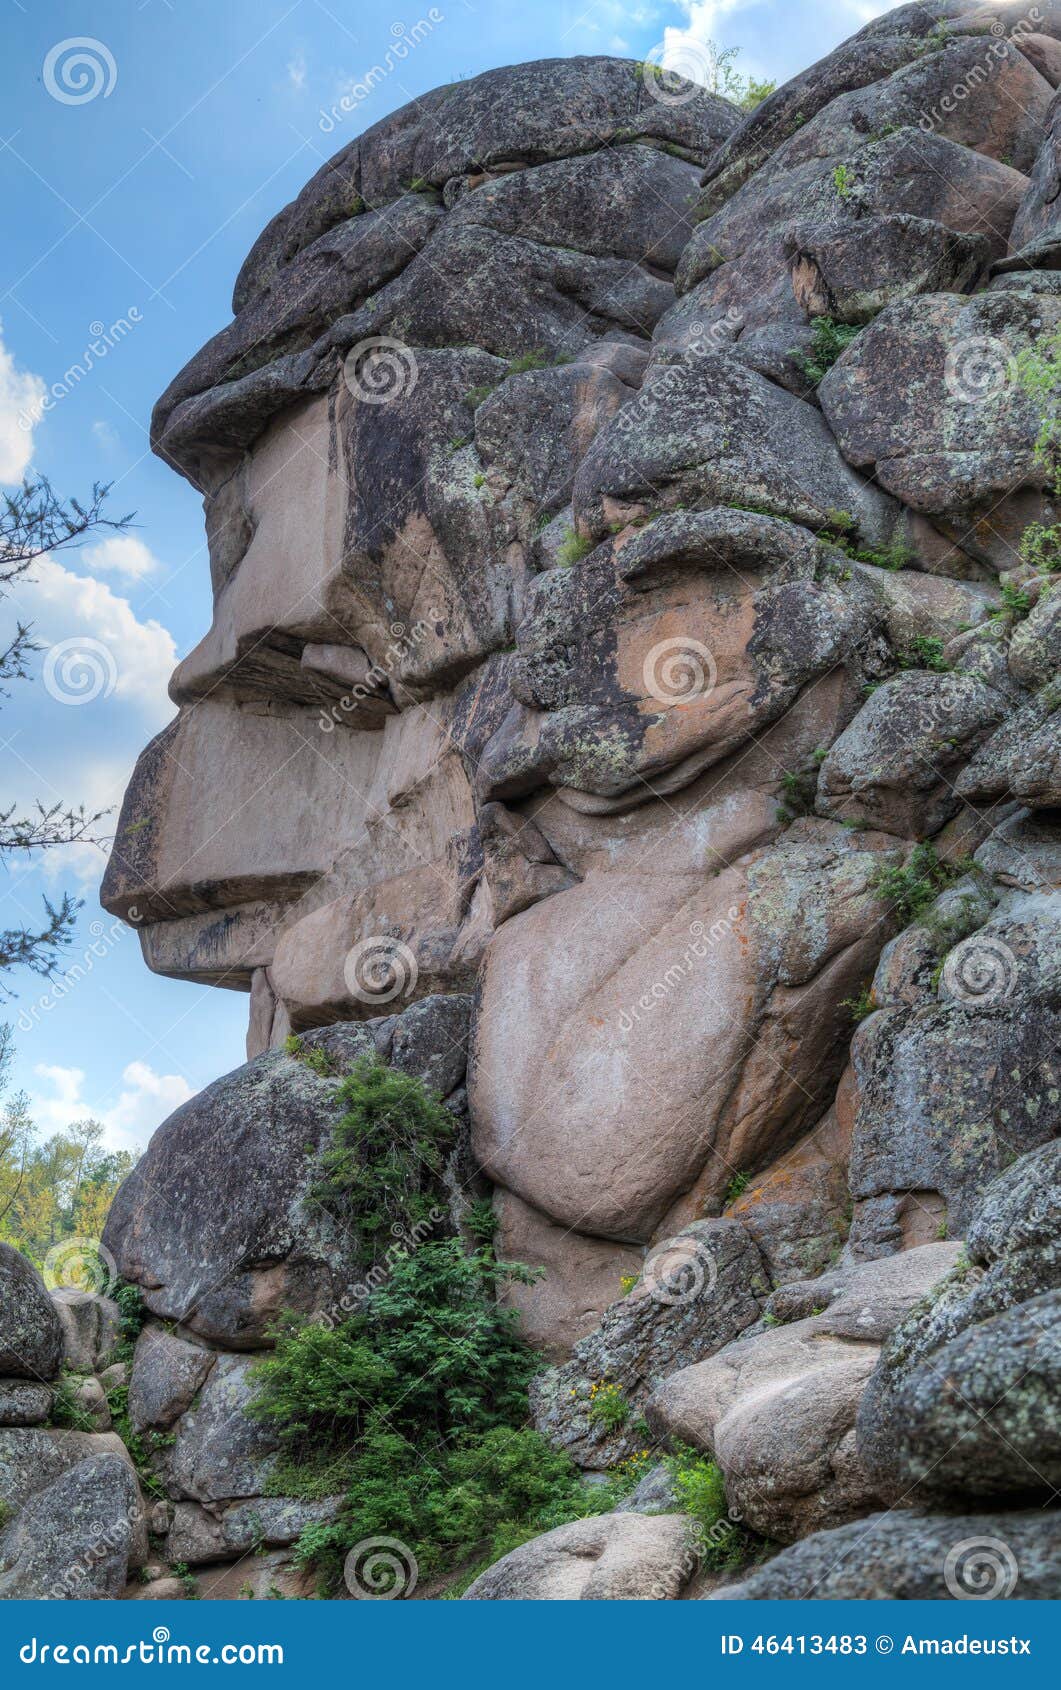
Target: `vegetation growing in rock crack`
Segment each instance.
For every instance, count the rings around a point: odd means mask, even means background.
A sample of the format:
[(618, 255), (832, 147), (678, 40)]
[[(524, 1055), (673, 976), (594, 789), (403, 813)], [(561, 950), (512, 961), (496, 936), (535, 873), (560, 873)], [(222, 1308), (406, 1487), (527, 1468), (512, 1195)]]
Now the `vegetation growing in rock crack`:
[(516, 1313), (499, 1305), (497, 1295), (506, 1284), (535, 1277), (526, 1267), (498, 1263), (488, 1246), (467, 1253), (457, 1238), (426, 1243), (394, 1266), (388, 1281), (366, 1299), (362, 1311), (333, 1325), (288, 1315), (277, 1327), (275, 1351), (254, 1367), (258, 1394), (248, 1412), (277, 1427), (284, 1452), (273, 1487), (276, 1495), (347, 1495), (342, 1515), (336, 1522), (307, 1527), (298, 1543), (295, 1559), (318, 1570), (327, 1589), (336, 1586), (345, 1555), (354, 1544), (374, 1535), (398, 1536), (414, 1550), (422, 1577), (458, 1567), (472, 1558), (487, 1563), (550, 1527), (611, 1508), (632, 1479), (622, 1475), (610, 1486), (587, 1488), (573, 1462), (527, 1426), (527, 1387), (541, 1360), (518, 1333)]
[(556, 556), (558, 565), (562, 567), (568, 567), (578, 562), (594, 549), (592, 540), (570, 528), (565, 538), (558, 547)]
[(811, 384), (816, 387), (860, 331), (859, 326), (838, 323), (828, 316), (817, 316), (811, 319), (812, 343), (810, 351), (797, 350), (794, 355), (796, 363)]
[(722, 1471), (713, 1458), (679, 1442), (672, 1453), (663, 1458), (680, 1509), (694, 1521), (696, 1528), (696, 1546), (702, 1568), (708, 1571), (730, 1570), (743, 1566), (771, 1547), (742, 1525), (729, 1511)]
[(870, 884), (879, 897), (888, 903), (904, 925), (914, 922), (942, 892), (967, 873), (976, 872), (976, 866), (968, 857), (952, 863), (941, 860), (932, 842), (923, 842), (916, 845), (904, 863), (879, 865), (873, 872)]
[(400, 1233), (416, 1235), (436, 1214), (437, 1182), (456, 1133), (456, 1118), (417, 1080), (388, 1066), (371, 1053), (360, 1057), (337, 1088), (336, 1101), (342, 1112), (333, 1129), (330, 1142), (319, 1157), (318, 1172), (309, 1194), (349, 1229), (356, 1262), (369, 1269)]

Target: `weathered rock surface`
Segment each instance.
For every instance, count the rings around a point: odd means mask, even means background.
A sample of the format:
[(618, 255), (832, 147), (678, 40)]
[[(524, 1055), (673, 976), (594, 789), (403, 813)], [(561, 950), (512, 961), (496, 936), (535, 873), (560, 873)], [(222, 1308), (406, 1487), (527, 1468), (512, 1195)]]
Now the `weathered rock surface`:
[(129, 1465), (114, 1453), (102, 1453), (77, 1462), (30, 1497), (12, 1524), (0, 1536), (0, 1599), (75, 1600), (114, 1598), (120, 1595), (135, 1557), (140, 1511), (139, 1488)]
[[(1061, 3), (1042, 0), (1031, 19), (989, 0), (930, 0), (890, 10), (750, 112), (627, 61), (592, 58), (500, 69), (424, 96), (342, 148), (257, 240), (234, 290), (235, 318), (177, 376), (155, 410), (155, 447), (205, 492), (214, 623), (172, 678), (178, 717), (142, 754), (124, 806), (102, 896), (137, 925), (149, 966), (250, 992), (249, 1061), (167, 1121), (117, 1200), (104, 1240), (151, 1310), (129, 1379), (129, 1406), (171, 1496), (155, 1525), (210, 1595), (310, 1594), (286, 1550), (304, 1507), (262, 1494), (275, 1481), (273, 1437), (246, 1416), (250, 1366), (278, 1311), (345, 1309), (352, 1276), (347, 1240), (309, 1198), (314, 1159), (334, 1120), (334, 1071), (370, 1050), (444, 1097), (460, 1125), (445, 1183), (451, 1225), (492, 1186), (500, 1252), (546, 1271), (505, 1293), (552, 1367), (534, 1387), (538, 1424), (585, 1465), (606, 1466), (654, 1428), (713, 1453), (748, 1524), (784, 1541), (856, 1517), (920, 1481), (931, 1506), (1020, 1504), (1055, 1484), (1052, 1217), (1045, 1163), (1058, 1134), (1059, 661), (1050, 393), (1029, 391), (1028, 360), (1061, 328), (1057, 212)], [(478, 1580), (473, 1596), (698, 1595), (673, 1494), (654, 1479), (642, 1505), (529, 1543)], [(11, 1330), (43, 1346), (33, 1367), (10, 1365), (0, 1256), (0, 1401), (25, 1422), (0, 1436), (17, 1503), (66, 1472), (36, 1417), (60, 1359), (54, 1328), (18, 1315)], [(905, 1513), (879, 1529), (876, 1551), (824, 1582), (830, 1593), (940, 1595), (953, 1520)], [(750, 1576), (788, 1594), (825, 1571), (828, 1533)], [(1023, 1594), (1040, 1593), (1053, 1515), (1035, 1531), (1013, 1513)], [(87, 1332), (66, 1338), (94, 1401), (107, 1343)], [(942, 1276), (967, 1231), (971, 1268), (922, 1313), (908, 1311)], [(695, 1247), (677, 1298), (655, 1272), (676, 1238)], [(702, 1268), (713, 1297), (684, 1295)]]
[(63, 1340), (58, 1313), (32, 1263), (22, 1254), (6, 1243), (0, 1243), (0, 1374), (40, 1381), (50, 1381), (58, 1373), (62, 1354)]
[(244, 1413), (256, 1390), (249, 1376), (254, 1360), (241, 1355), (219, 1355), (194, 1405), (179, 1420), (174, 1443), (160, 1455), (170, 1493), (209, 1504), (233, 1498), (260, 1497), (266, 1489), (274, 1468), (279, 1439), (275, 1431)]
[(1057, 1599), (1061, 1586), (1057, 1571), (1061, 1539), (1061, 1519), (1056, 1510), (942, 1515), (922, 1514), (900, 1508), (813, 1535), (783, 1552), (741, 1582), (709, 1594), (708, 1599), (745, 1600), (847, 1599), (957, 1600), (1002, 1597), (1027, 1600)]
[(177, 1502), (166, 1542), (166, 1552), (171, 1562), (199, 1565), (244, 1555), (251, 1551), (293, 1543), (306, 1526), (326, 1523), (335, 1518), (342, 1504), (342, 1498), (313, 1502), (269, 1496), (210, 1510), (194, 1502)]
[(904, 1314), (953, 1266), (958, 1246), (935, 1243), (877, 1262), (781, 1289), (766, 1306), (775, 1326), (736, 1340), (705, 1361), (670, 1375), (649, 1398), (646, 1415), (654, 1432), (712, 1452), (724, 1474), (728, 1501), (757, 1532), (783, 1542), (857, 1516), (877, 1500), (876, 1487), (858, 1459), (854, 1428), (859, 1402), (883, 1341)]
[[(141, 1285), (148, 1308), (211, 1341), (245, 1349), (262, 1343), (269, 1324), (283, 1306), (310, 1311), (338, 1299), (348, 1287), (344, 1242), (333, 1219), (305, 1201), (315, 1153), (325, 1141), (336, 1118), (335, 1081), (318, 1076), (306, 1063), (275, 1050), (218, 1081), (176, 1111), (160, 1129), (112, 1207), (103, 1238), (124, 1277)], [(228, 1177), (232, 1166), (239, 1166), (239, 1180)]]
[[(488, 954), (469, 1080), (475, 1151), (489, 1174), (558, 1221), (621, 1240), (649, 1240), (669, 1207), (703, 1176), (697, 1190), (722, 1192), (734, 1170), (756, 1164), (788, 1132), (794, 1139), (817, 1095), (826, 1106), (845, 1038), (836, 1009), (838, 984), (858, 979), (887, 935), (869, 884), (876, 856), (837, 828), (723, 871), (705, 884), (700, 874), (589, 874), (583, 883), (506, 922)], [(525, 1155), (522, 1123), (529, 1109), (535, 1124), (533, 1154)], [(583, 938), (578, 953), (565, 947), (564, 935), (576, 930)]]
[(565, 1525), (515, 1550), (478, 1577), (465, 1594), (464, 1600), (674, 1600), (698, 1566), (690, 1520), (681, 1515), (645, 1516), (626, 1513), (607, 1515)]
[(27, 1426), (36, 1425), (47, 1420), (51, 1409), (53, 1393), (49, 1386), (13, 1379), (0, 1379), (0, 1426)]
[(1011, 1159), (1057, 1136), (1061, 1123), (1057, 1065), (1058, 1035), (1057, 979), (1059, 902), (1056, 893), (1004, 893), (986, 924), (973, 913), (970, 934), (963, 938), (962, 911), (941, 912), (941, 937), (910, 1005), (891, 1002), (882, 981), (882, 1009), (861, 1024), (851, 1047), (859, 1091), (850, 1166), (851, 1190), (857, 1200), (878, 1199), (895, 1192), (936, 1193), (942, 1200), (942, 1218), (954, 1237), (965, 1232), (977, 1199)]
[(926, 1307), (901, 1324), (886, 1347), (859, 1411), (859, 1454), (887, 1498), (899, 1495), (921, 1502), (968, 1500), (987, 1503), (1051, 1500), (1061, 1474), (1061, 1448), (1051, 1404), (1057, 1395), (1061, 1354), (1058, 1320), (1061, 1306), (1061, 1142), (1056, 1140), (1022, 1157), (989, 1187), (969, 1226), (966, 1261)]
[[(652, 1389), (666, 1376), (717, 1351), (758, 1319), (770, 1288), (756, 1245), (737, 1221), (720, 1219), (698, 1222), (651, 1250), (636, 1284), (605, 1313), (597, 1328), (575, 1345), (571, 1361), (538, 1377), (531, 1386), (531, 1406), (535, 1425), (557, 1447), (562, 1448), (584, 1467), (607, 1468), (639, 1450), (644, 1439), (634, 1426)], [(603, 1389), (619, 1394), (626, 1410), (622, 1425), (612, 1426), (594, 1411), (594, 1392)]]
[(137, 1341), (129, 1386), (128, 1411), (133, 1430), (139, 1433), (147, 1429), (166, 1430), (188, 1409), (214, 1364), (214, 1352), (191, 1343), (164, 1327), (150, 1324), (145, 1326)]
[(64, 1290), (51, 1293), (63, 1332), (63, 1365), (77, 1373), (99, 1373), (109, 1364), (120, 1339), (121, 1315), (116, 1302), (104, 1296)]

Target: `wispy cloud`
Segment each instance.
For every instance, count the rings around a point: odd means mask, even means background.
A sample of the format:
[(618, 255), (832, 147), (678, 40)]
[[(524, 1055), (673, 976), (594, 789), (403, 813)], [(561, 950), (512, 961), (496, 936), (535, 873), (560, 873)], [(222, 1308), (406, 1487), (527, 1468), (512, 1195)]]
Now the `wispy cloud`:
[(40, 421), (46, 392), (45, 382), (38, 375), (17, 368), (14, 357), (4, 343), (2, 323), (0, 325), (0, 482), (11, 484), (20, 481), (29, 466), (33, 451), (33, 427), (24, 426), (27, 419), (34, 423)]

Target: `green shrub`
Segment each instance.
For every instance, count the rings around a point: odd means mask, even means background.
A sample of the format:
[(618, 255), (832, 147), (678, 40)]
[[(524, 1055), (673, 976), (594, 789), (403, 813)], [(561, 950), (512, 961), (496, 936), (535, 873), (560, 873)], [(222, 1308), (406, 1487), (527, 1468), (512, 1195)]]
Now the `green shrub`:
[(137, 1339), (148, 1317), (149, 1312), (144, 1304), (139, 1286), (119, 1280), (110, 1293), (120, 1312), (120, 1336), (114, 1357), (116, 1361), (131, 1362)]
[(697, 1528), (697, 1541), (703, 1568), (718, 1571), (736, 1568), (749, 1560), (759, 1541), (729, 1514), (722, 1472), (715, 1461), (687, 1446), (678, 1444), (673, 1454), (664, 1459), (680, 1509), (692, 1518)]
[(849, 1011), (852, 1021), (859, 1024), (878, 1008), (871, 985), (862, 987), (855, 996), (841, 1000), (841, 1007)]
[(511, 359), (508, 364), (507, 374), (512, 375), (548, 367), (552, 361), (543, 349), (534, 349)]
[(1023, 532), (1019, 546), (1021, 560), (1039, 572), (1051, 573), (1061, 569), (1061, 522), (1048, 527), (1038, 523), (1031, 523)]
[(588, 1418), (591, 1424), (602, 1425), (606, 1430), (616, 1431), (622, 1428), (629, 1418), (630, 1406), (622, 1389), (616, 1382), (601, 1380), (591, 1385)]
[(1008, 617), (1015, 621), (1023, 619), (1031, 610), (1031, 600), (1025, 590), (1011, 582), (1003, 582), (1000, 587), (1001, 605), (993, 614), (997, 618)]
[(752, 1176), (749, 1172), (741, 1171), (734, 1174), (726, 1186), (723, 1196), (723, 1204), (726, 1208), (733, 1203), (744, 1193), (751, 1181)]
[(276, 1349), (253, 1369), (258, 1393), (248, 1412), (277, 1426), (285, 1454), (273, 1481), (277, 1493), (321, 1496), (346, 1488), (347, 1498), (339, 1520), (303, 1531), (295, 1558), (319, 1570), (326, 1588), (336, 1587), (347, 1550), (369, 1536), (395, 1536), (412, 1549), (424, 1578), (477, 1557), (483, 1565), (550, 1526), (613, 1507), (622, 1489), (637, 1481), (631, 1473), (618, 1475), (612, 1485), (587, 1489), (575, 1465), (526, 1426), (527, 1386), (541, 1360), (518, 1335), (515, 1313), (500, 1306), (496, 1295), (505, 1281), (531, 1278), (530, 1270), (497, 1264), (488, 1248), (466, 1255), (457, 1240), (429, 1243), (395, 1266), (386, 1284), (370, 1294), (363, 1311), (331, 1327), (288, 1316), (276, 1333)]
[(937, 637), (918, 635), (912, 639), (903, 660), (903, 667), (924, 669), (942, 673), (950, 671), (952, 666), (945, 661), (943, 656), (944, 642)]
[(417, 1080), (385, 1065), (376, 1055), (364, 1055), (337, 1087), (336, 1102), (344, 1111), (334, 1126), (330, 1143), (320, 1156), (318, 1174), (310, 1189), (310, 1197), (331, 1212), (360, 1242), (355, 1246), (361, 1265), (372, 1266), (393, 1237), (429, 1224), (435, 1211), (437, 1183), (456, 1131), (456, 1118)]
[(915, 921), (942, 891), (969, 872), (975, 871), (975, 866), (966, 858), (954, 864), (941, 862), (932, 843), (924, 842), (915, 846), (905, 863), (880, 866), (872, 874), (870, 885), (880, 898), (889, 904), (904, 925)]
[(846, 165), (841, 163), (834, 168), (832, 175), (832, 179), (835, 190), (839, 197), (845, 201), (849, 199), (853, 191), (854, 184), (850, 176)]
[(857, 325), (839, 324), (827, 316), (819, 316), (811, 319), (812, 347), (810, 353), (799, 351), (795, 354), (797, 364), (812, 385), (817, 386), (860, 331)]
[(565, 538), (561, 543), (556, 554), (558, 566), (568, 567), (578, 562), (594, 549), (593, 541), (570, 528)]

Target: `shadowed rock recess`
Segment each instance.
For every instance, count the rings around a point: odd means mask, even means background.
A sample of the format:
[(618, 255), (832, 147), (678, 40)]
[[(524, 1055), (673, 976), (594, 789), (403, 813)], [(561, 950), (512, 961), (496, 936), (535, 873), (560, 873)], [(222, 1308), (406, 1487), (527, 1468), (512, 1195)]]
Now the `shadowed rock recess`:
[(103, 1241), (149, 1311), (130, 1368), (127, 1421), (156, 1484), (138, 1512), (118, 1437), (48, 1427), (59, 1329), (28, 1268), (0, 1250), (0, 1595), (56, 1588), (57, 1522), (119, 1519), (73, 1594), (117, 1595), (152, 1548), (144, 1594), (177, 1594), (166, 1567), (191, 1567), (203, 1595), (314, 1588), (294, 1540), (344, 1517), (346, 1494), (283, 1495), (283, 1429), (243, 1413), (283, 1310), (325, 1322), (360, 1305), (359, 1215), (340, 1221), (312, 1195), (337, 1114), (336, 1081), (364, 1053), (425, 1084), (455, 1121), (430, 1236), (470, 1240), (468, 1210), (493, 1203), (496, 1257), (543, 1270), (502, 1290), (541, 1359), (527, 1409), (538, 1432), (595, 1481), (622, 1462), (645, 1478), (624, 1502), (524, 1541), (473, 1580), (471, 1598), (618, 1598), (1058, 1595), (1061, 1021), (1061, 511), (1058, 507), (1061, 0), (1017, 6), (929, 0), (888, 12), (751, 111), (622, 59), (564, 59), (491, 72), (427, 96), (348, 144), (262, 232), (236, 282), (233, 320), (176, 376), (153, 415), (155, 450), (203, 493), (215, 603), (213, 624), (172, 677), (176, 718), (143, 752), (126, 797), (102, 900), (136, 922), (148, 967), (249, 994), (248, 1061), (171, 1116), (117, 1197)]

